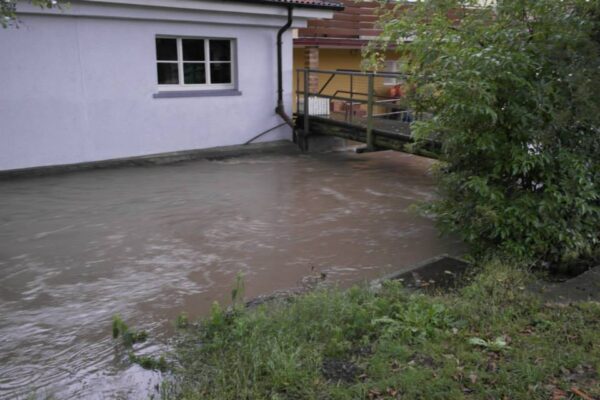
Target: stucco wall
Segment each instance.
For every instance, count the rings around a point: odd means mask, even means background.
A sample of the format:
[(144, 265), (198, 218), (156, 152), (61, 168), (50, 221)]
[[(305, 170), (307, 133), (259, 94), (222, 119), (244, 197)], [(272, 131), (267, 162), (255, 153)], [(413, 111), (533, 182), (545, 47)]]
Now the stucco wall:
[[(23, 14), (19, 29), (0, 29), (0, 170), (94, 161), (174, 151), (206, 148), (243, 143), (257, 134), (282, 122), (274, 113), (276, 102), (276, 26), (258, 26), (147, 20), (35, 15)], [(238, 87), (242, 96), (156, 99), (152, 95), (157, 92), (155, 52), (155, 38), (156, 34), (190, 36), (235, 38), (237, 43)], [(291, 33), (287, 33), (284, 44), (284, 85), (287, 110), (291, 108), (292, 52)], [(263, 140), (280, 140), (291, 136), (290, 128), (283, 127), (267, 135)], [(279, 18), (272, 25), (284, 24), (285, 18)]]

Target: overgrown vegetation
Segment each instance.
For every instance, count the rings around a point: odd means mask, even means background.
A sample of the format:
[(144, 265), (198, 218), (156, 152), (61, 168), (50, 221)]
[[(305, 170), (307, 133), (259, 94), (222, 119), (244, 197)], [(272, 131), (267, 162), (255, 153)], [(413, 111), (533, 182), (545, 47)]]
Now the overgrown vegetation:
[(398, 282), (387, 282), (378, 292), (356, 287), (346, 291), (323, 289), (287, 301), (264, 305), (254, 309), (235, 308), (228, 312), (215, 305), (209, 317), (185, 330), (175, 351), (177, 381), (166, 392), (165, 397), (192, 399), (452, 399), (469, 398), (478, 399), (503, 398), (566, 399), (579, 393), (594, 398), (600, 395), (600, 304), (589, 303), (567, 306), (545, 305), (525, 289), (532, 276), (522, 270), (498, 263), (492, 263), (467, 286), (455, 293), (432, 296), (407, 293)]
[(433, 119), (413, 124), (417, 138), (439, 137), (443, 144), (443, 162), (439, 170), (440, 198), (429, 209), (443, 228), (458, 233), (480, 254), (492, 251), (533, 261), (563, 263), (597, 254), (600, 237), (600, 92), (599, 2), (583, 0), (497, 0), (495, 6), (479, 7), (479, 0), (428, 0), (407, 5), (402, 3), (382, 16), (383, 35), (367, 51), (371, 64), (377, 64), (390, 44), (395, 46), (406, 62), (404, 67), (409, 76), (407, 87), (414, 109), (433, 113)]

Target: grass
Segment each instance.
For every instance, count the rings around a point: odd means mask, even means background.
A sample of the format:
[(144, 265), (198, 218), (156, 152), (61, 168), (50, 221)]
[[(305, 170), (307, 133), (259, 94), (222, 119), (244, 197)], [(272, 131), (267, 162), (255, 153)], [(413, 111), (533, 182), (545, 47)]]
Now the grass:
[(323, 289), (285, 301), (268, 304), (252, 309), (237, 306), (233, 312), (226, 312), (215, 304), (210, 316), (196, 324), (186, 324), (174, 353), (174, 382), (163, 391), (165, 397), (189, 399), (472, 399), (546, 399), (591, 398), (600, 398), (600, 304), (586, 303), (567, 306), (547, 305), (524, 289), (532, 276), (520, 269), (496, 262), (490, 264), (465, 287), (451, 294), (428, 295), (409, 293), (396, 282), (388, 282), (378, 291), (357, 287), (347, 290)]

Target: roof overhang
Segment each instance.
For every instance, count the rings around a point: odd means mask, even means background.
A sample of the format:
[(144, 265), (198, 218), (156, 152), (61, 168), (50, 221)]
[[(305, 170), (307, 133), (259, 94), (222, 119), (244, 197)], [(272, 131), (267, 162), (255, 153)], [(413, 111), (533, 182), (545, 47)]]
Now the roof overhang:
[[(252, 26), (281, 27), (282, 23), (287, 17), (287, 7), (283, 7), (284, 3), (272, 0), (215, 0), (71, 0), (68, 7), (48, 9), (42, 9), (33, 5), (29, 1), (19, 0), (19, 10), (22, 15), (35, 15), (124, 19), (157, 20), (187, 22)], [(328, 8), (318, 7), (298, 7), (294, 13), (293, 28), (301, 28), (306, 26), (308, 20), (331, 18), (334, 11)]]
[(227, 0), (243, 3), (250, 3), (281, 6), (305, 8), (324, 9), (336, 11), (340, 11), (344, 9), (344, 5), (338, 2), (333, 1), (319, 0)]

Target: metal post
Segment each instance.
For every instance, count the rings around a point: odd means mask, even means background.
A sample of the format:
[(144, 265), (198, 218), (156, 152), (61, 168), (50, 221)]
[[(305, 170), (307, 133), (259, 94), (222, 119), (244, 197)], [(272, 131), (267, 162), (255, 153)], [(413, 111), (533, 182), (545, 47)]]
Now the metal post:
[(296, 70), (296, 94), (295, 92), (296, 98), (296, 109), (295, 111), (298, 115), (300, 112), (299, 105), (300, 101), (299, 99), (300, 87), (299, 89), (300, 81), (300, 71), (298, 70)]
[[(350, 100), (350, 106), (349, 123), (352, 123), (353, 117), (354, 108), (353, 97), (353, 75), (350, 75)], [(348, 113), (348, 111), (345, 112)]]
[(374, 150), (373, 122), (373, 109), (374, 87), (374, 76), (372, 73), (368, 75), (368, 102), (367, 119), (367, 123), (366, 142), (368, 150)]
[(310, 73), (308, 68), (304, 68), (304, 102), (303, 111), (304, 121), (303, 132), (304, 130), (303, 137), (303, 142), (302, 144), (303, 150), (307, 150), (306, 148), (307, 142), (307, 138), (310, 130), (309, 123), (309, 73)]

